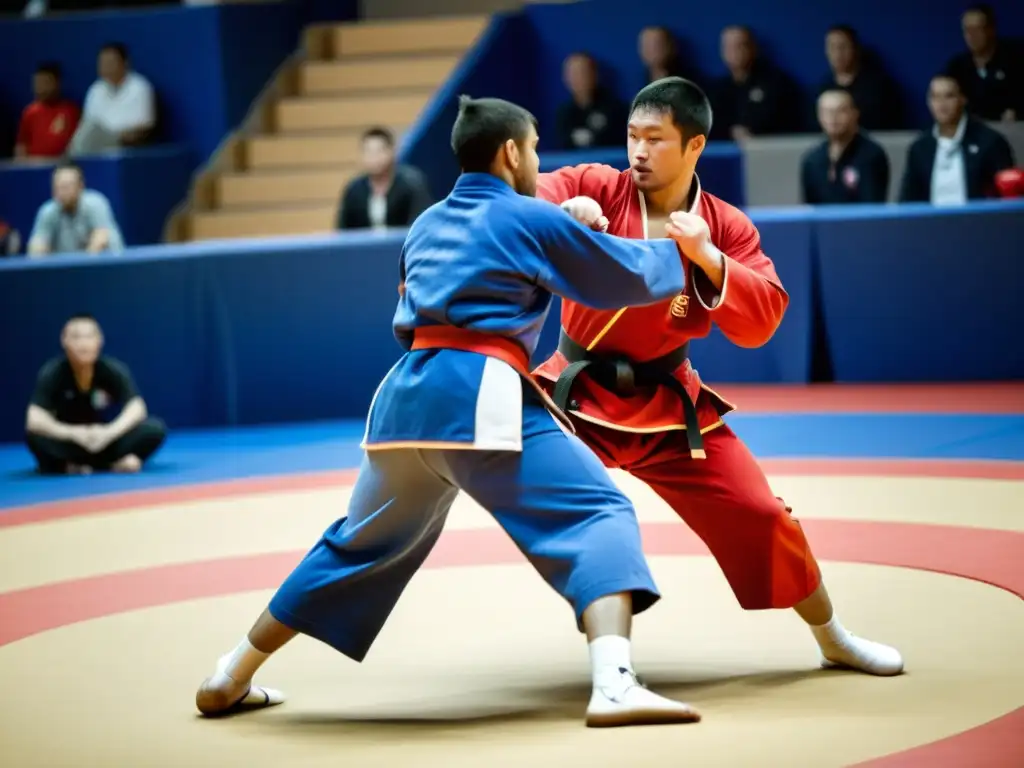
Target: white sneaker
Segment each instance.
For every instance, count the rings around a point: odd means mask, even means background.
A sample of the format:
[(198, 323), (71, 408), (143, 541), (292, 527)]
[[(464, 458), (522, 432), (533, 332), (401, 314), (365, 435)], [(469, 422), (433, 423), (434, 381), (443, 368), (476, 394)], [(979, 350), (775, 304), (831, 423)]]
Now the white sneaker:
[(828, 668), (851, 669), (878, 676), (893, 676), (901, 674), (904, 668), (904, 663), (901, 655), (896, 648), (848, 634), (841, 642), (833, 643), (822, 649), (821, 667)]
[(201, 686), (196, 695), (196, 705), (200, 712), (209, 717), (223, 716), (262, 709), (281, 704), (286, 700), (284, 694), (279, 690), (252, 685), (241, 695), (235, 690), (223, 687), (214, 687), (211, 679), (207, 679)]
[(700, 722), (701, 715), (690, 705), (665, 698), (650, 691), (643, 685), (632, 671), (620, 667), (618, 679), (602, 686), (595, 686), (586, 713), (586, 727), (617, 727), (639, 725), (678, 724)]

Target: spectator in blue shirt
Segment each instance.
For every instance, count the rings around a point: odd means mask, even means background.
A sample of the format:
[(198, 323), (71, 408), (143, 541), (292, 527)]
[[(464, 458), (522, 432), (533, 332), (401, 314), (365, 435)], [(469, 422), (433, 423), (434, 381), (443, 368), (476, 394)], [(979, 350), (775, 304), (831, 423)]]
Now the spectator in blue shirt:
[(123, 238), (108, 201), (102, 193), (85, 188), (84, 177), (80, 168), (75, 163), (65, 162), (57, 166), (53, 174), (53, 199), (43, 204), (38, 211), (28, 245), (28, 254), (34, 258), (53, 254), (82, 252), (97, 253), (106, 251), (119, 252), (124, 248)]

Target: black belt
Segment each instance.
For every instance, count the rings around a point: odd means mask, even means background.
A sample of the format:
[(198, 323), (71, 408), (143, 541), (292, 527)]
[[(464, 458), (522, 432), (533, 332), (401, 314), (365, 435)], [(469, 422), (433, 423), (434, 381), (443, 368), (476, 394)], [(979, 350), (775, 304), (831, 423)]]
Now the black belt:
[(556, 382), (552, 398), (555, 404), (563, 411), (576, 410), (575, 404), (570, 399), (570, 392), (576, 377), (585, 370), (593, 381), (604, 388), (621, 395), (630, 395), (639, 387), (663, 385), (677, 393), (682, 400), (688, 440), (692, 458), (704, 458), (703, 442), (695, 405), (682, 383), (672, 374), (688, 359), (688, 343), (656, 359), (640, 363), (623, 356), (598, 354), (590, 352), (567, 336), (563, 330), (560, 334), (558, 349), (569, 363)]

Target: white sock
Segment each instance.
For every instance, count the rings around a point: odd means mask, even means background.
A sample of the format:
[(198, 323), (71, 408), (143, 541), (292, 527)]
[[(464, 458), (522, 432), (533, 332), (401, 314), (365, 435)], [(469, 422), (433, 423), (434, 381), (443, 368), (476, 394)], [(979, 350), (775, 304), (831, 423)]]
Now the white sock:
[(606, 635), (595, 639), (589, 645), (592, 670), (593, 684), (599, 686), (604, 685), (621, 677), (621, 670), (632, 672), (631, 649), (631, 643), (629, 638), (613, 635)]
[(251, 644), (246, 636), (233, 651), (223, 656), (218, 660), (216, 672), (212, 682), (228, 685), (232, 683), (242, 685), (248, 685), (258, 669), (271, 655), (260, 651)]
[(844, 645), (849, 635), (848, 631), (841, 624), (834, 613), (833, 616), (829, 622), (823, 625), (810, 625), (811, 631), (819, 645), (823, 650), (827, 648)]

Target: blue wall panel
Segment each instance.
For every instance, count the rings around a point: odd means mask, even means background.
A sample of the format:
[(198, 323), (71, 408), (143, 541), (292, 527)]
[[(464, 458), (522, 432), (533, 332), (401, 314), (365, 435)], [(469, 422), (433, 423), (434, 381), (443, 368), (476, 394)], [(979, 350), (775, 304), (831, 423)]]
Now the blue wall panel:
[[(401, 353), (390, 328), (396, 302), (397, 261), (403, 239), (401, 234), (350, 235), (138, 249), (121, 257), (69, 256), (34, 262), (11, 260), (0, 261), (0, 404), (0, 441), (18, 440), (37, 367), (57, 352), (62, 321), (72, 312), (91, 311), (101, 320), (107, 337), (107, 352), (129, 363), (150, 406), (173, 427), (247, 424), (363, 416), (378, 382)], [(761, 350), (739, 350), (717, 334), (693, 344), (694, 362), (710, 385), (727, 381), (800, 383), (810, 380), (811, 344), (818, 330), (825, 330), (836, 378), (846, 381), (944, 381), (1024, 379), (1024, 347), (1018, 339), (1024, 320), (1019, 287), (1024, 284), (1024, 203), (980, 204), (958, 212), (880, 207), (845, 211), (762, 212), (756, 218), (765, 244), (792, 299), (777, 335)], [(557, 303), (542, 337), (541, 356), (550, 352), (558, 335)]]
[(729, 342), (715, 326), (708, 338), (693, 342), (690, 350), (693, 363), (708, 382), (718, 381), (752, 383), (805, 383), (810, 379), (813, 327), (813, 272), (812, 253), (814, 233), (812, 223), (803, 212), (761, 212), (753, 218), (762, 236), (763, 249), (773, 261), (780, 279), (791, 298), (782, 322), (773, 338), (765, 345), (757, 349), (742, 349)]
[(1024, 379), (1024, 344), (1019, 337), (1024, 325), (1024, 302), (1020, 301), (1024, 278), (1024, 202), (979, 203), (966, 209), (938, 211), (927, 206), (872, 206), (864, 211), (822, 208), (816, 212), (822, 317), (835, 378), (840, 381), (942, 381)]
[[(357, 0), (288, 0), (284, 2), (60, 15), (45, 19), (0, 19), (0, 43), (4, 64), (0, 81), (0, 112), (13, 127), (31, 96), (32, 73), (40, 62), (53, 59), (64, 67), (64, 93), (81, 105), (88, 87), (95, 81), (99, 47), (115, 40), (128, 46), (135, 68), (151, 81), (157, 94), (161, 123), (159, 142), (168, 146), (83, 160), (90, 185), (108, 195), (130, 245), (159, 242), (167, 214), (185, 198), (192, 173), (244, 119), (252, 103), (279, 66), (297, 48), (301, 28), (308, 22), (355, 18)], [(37, 207), (49, 197), (48, 169), (0, 168), (0, 216), (20, 230), (26, 239)], [(10, 156), (13, 133), (0, 149), (0, 156)]]

